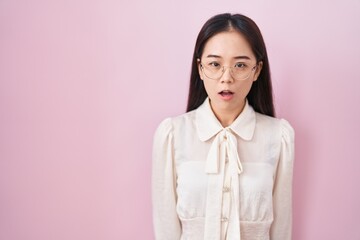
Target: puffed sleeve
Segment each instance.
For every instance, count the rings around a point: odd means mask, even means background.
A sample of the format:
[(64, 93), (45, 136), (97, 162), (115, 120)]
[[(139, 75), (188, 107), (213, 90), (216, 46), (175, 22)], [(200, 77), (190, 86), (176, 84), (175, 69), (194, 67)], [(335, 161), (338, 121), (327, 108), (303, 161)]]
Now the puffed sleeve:
[(270, 240), (291, 240), (292, 232), (292, 181), (293, 175), (294, 153), (294, 131), (290, 124), (286, 120), (282, 119), (281, 122), (281, 129), (282, 133), (280, 157), (277, 166), (276, 175), (273, 192), (273, 202), (274, 220), (270, 232)]
[(174, 163), (173, 142), (172, 123), (170, 118), (163, 121), (159, 126), (154, 135), (153, 150), (152, 185), (153, 222), (156, 240), (179, 240), (181, 236), (181, 225), (176, 210), (176, 203), (177, 199), (176, 190), (176, 176)]

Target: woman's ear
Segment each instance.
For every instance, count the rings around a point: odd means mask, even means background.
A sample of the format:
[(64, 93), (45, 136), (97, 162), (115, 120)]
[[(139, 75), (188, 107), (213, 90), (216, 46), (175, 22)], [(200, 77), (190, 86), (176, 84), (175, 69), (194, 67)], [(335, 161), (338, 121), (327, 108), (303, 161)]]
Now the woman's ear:
[(263, 62), (261, 61), (257, 64), (256, 71), (254, 76), (254, 80), (255, 82), (258, 78), (261, 72), (263, 66)]
[(197, 65), (200, 78), (202, 81), (204, 79), (203, 75), (203, 71), (200, 69), (202, 68), (200, 59), (198, 57), (197, 61)]

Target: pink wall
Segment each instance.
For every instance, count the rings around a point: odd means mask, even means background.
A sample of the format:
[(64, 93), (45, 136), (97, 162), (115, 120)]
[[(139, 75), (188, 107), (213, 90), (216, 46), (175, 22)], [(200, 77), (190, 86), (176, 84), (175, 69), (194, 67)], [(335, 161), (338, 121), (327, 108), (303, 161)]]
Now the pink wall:
[(25, 1), (1, 0), (0, 5), (0, 240), (79, 240), (152, 239), (150, 189), (151, 147), (154, 129), (163, 117), (182, 113), (185, 109), (191, 57), (196, 36), (201, 26), (208, 17), (221, 12), (241, 12), (253, 18), (262, 29), (268, 48), (272, 69), (278, 115), (287, 118), (295, 127), (297, 135), (294, 193), (294, 240), (319, 240), (360, 239), (360, 194), (359, 190), (360, 174), (359, 148), (360, 124), (360, 71), (360, 0), (314, 1), (177, 1), (95, 1), (75, 0), (53, 1), (39, 0)]

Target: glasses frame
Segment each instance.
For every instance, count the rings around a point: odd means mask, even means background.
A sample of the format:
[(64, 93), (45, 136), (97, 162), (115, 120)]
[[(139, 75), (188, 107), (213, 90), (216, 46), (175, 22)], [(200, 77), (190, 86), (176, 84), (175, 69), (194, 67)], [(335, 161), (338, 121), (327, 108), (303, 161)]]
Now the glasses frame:
[(204, 68), (206, 68), (207, 67), (203, 65), (200, 59), (198, 59), (200, 66), (200, 67), (202, 71), (206, 77), (213, 80), (217, 80), (217, 81), (221, 79), (225, 72), (226, 71), (225, 68), (228, 69), (230, 69), (230, 74), (233, 79), (237, 81), (244, 81), (248, 79), (253, 71), (257, 69), (258, 63), (255, 64), (251, 69), (246, 77), (242, 79), (237, 79), (234, 77), (232, 69), (235, 67), (227, 66), (222, 66), (222, 74), (217, 78), (210, 77), (205, 73)]

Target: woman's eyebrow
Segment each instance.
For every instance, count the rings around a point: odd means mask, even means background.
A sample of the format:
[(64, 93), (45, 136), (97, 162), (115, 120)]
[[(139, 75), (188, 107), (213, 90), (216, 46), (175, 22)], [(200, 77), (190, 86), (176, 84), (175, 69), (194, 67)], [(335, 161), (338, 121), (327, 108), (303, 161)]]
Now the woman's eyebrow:
[[(245, 56), (239, 55), (241, 56), (235, 56), (234, 59), (242, 59), (251, 60), (251, 58), (247, 56), (243, 55)], [(208, 56), (207, 54), (207, 58), (222, 58), (221, 56), (213, 54), (209, 54)]]
[(247, 56), (237, 56), (233, 58), (236, 59), (244, 59), (251, 60), (251, 58)]
[(221, 56), (212, 54), (210, 54), (206, 56), (208, 57), (206, 58), (223, 58)]

